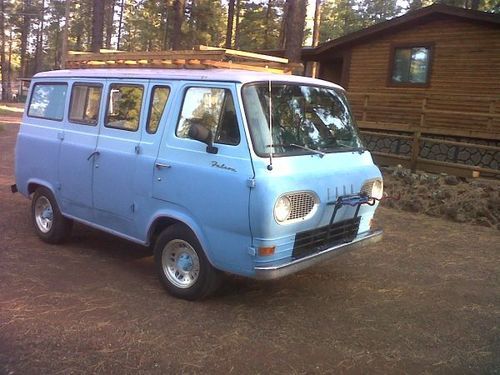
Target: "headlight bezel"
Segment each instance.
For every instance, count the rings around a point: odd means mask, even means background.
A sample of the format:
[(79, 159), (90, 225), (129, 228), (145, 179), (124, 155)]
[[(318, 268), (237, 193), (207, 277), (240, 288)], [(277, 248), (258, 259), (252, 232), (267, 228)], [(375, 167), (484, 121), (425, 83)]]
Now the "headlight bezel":
[[(302, 222), (311, 218), (317, 211), (319, 204), (319, 197), (315, 192), (307, 190), (308, 191), (296, 191), (284, 193), (279, 196), (276, 201), (273, 210), (273, 215), (277, 223), (281, 225), (286, 225), (298, 222)], [(288, 215), (283, 219), (284, 215), (277, 215), (276, 210), (282, 199), (290, 202)]]
[(383, 180), (380, 178), (375, 178), (367, 180), (363, 183), (361, 190), (361, 192), (367, 194), (369, 197), (374, 198), (378, 200), (382, 199), (384, 190), (383, 187)]

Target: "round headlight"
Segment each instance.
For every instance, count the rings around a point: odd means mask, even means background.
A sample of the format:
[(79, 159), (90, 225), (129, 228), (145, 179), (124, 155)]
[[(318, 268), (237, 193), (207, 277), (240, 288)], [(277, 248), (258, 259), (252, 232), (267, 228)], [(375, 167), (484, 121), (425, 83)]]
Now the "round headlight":
[(378, 179), (374, 181), (372, 187), (371, 197), (378, 199), (381, 199), (383, 196), (383, 181)]
[(289, 198), (285, 196), (281, 196), (277, 201), (274, 208), (274, 215), (276, 219), (278, 222), (282, 222), (286, 220), (290, 214), (291, 208), (291, 202)]

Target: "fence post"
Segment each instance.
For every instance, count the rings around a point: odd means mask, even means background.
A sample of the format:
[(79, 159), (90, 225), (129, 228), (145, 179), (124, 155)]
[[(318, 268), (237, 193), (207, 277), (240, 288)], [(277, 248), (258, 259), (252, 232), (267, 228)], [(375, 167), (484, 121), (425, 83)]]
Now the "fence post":
[(425, 125), (425, 120), (427, 105), (428, 98), (426, 95), (422, 100), (422, 104), (420, 120), (420, 131)]
[(418, 159), (420, 152), (420, 143), (421, 131), (419, 130), (414, 130), (413, 135), (412, 148), (412, 152), (410, 162), (410, 167), (412, 172), (415, 172), (417, 168)]
[(367, 112), (369, 100), (369, 95), (367, 94), (365, 94), (364, 99), (363, 110), (362, 117), (362, 121), (366, 121), (367, 116)]
[[(495, 113), (495, 100), (493, 100), (490, 102), (489, 109), (489, 113), (492, 115)], [(492, 129), (493, 121), (493, 116), (492, 116), (488, 117), (487, 129)]]

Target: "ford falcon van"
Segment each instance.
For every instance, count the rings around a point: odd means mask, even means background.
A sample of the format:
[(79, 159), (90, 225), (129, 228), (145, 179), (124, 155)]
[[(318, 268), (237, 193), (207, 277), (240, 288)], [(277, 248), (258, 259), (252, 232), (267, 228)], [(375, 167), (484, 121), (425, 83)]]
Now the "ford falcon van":
[(381, 175), (361, 141), (343, 89), (329, 82), (305, 77), (230, 69), (136, 69), (77, 69), (39, 73), (33, 78), (16, 145), (16, 183), (12, 189), (31, 199), (31, 215), (36, 234), (47, 243), (60, 243), (69, 237), (73, 222), (79, 222), (154, 249), (155, 263), (161, 282), (172, 295), (186, 299), (198, 299), (209, 295), (219, 284), (222, 273), (232, 273), (258, 279), (275, 279), (326, 261), (343, 251), (378, 241), (383, 233), (372, 227), (372, 220), (383, 190)]

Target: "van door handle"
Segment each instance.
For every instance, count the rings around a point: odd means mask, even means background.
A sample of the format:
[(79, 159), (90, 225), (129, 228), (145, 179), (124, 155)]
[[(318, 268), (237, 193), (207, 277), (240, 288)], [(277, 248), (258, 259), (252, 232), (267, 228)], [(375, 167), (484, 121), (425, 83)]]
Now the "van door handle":
[(95, 156), (99, 156), (100, 154), (100, 152), (99, 151), (95, 151), (93, 152), (88, 156), (87, 160), (89, 160), (93, 157)]
[(155, 165), (157, 169), (162, 169), (171, 168), (171, 165), (166, 164), (157, 162)]

